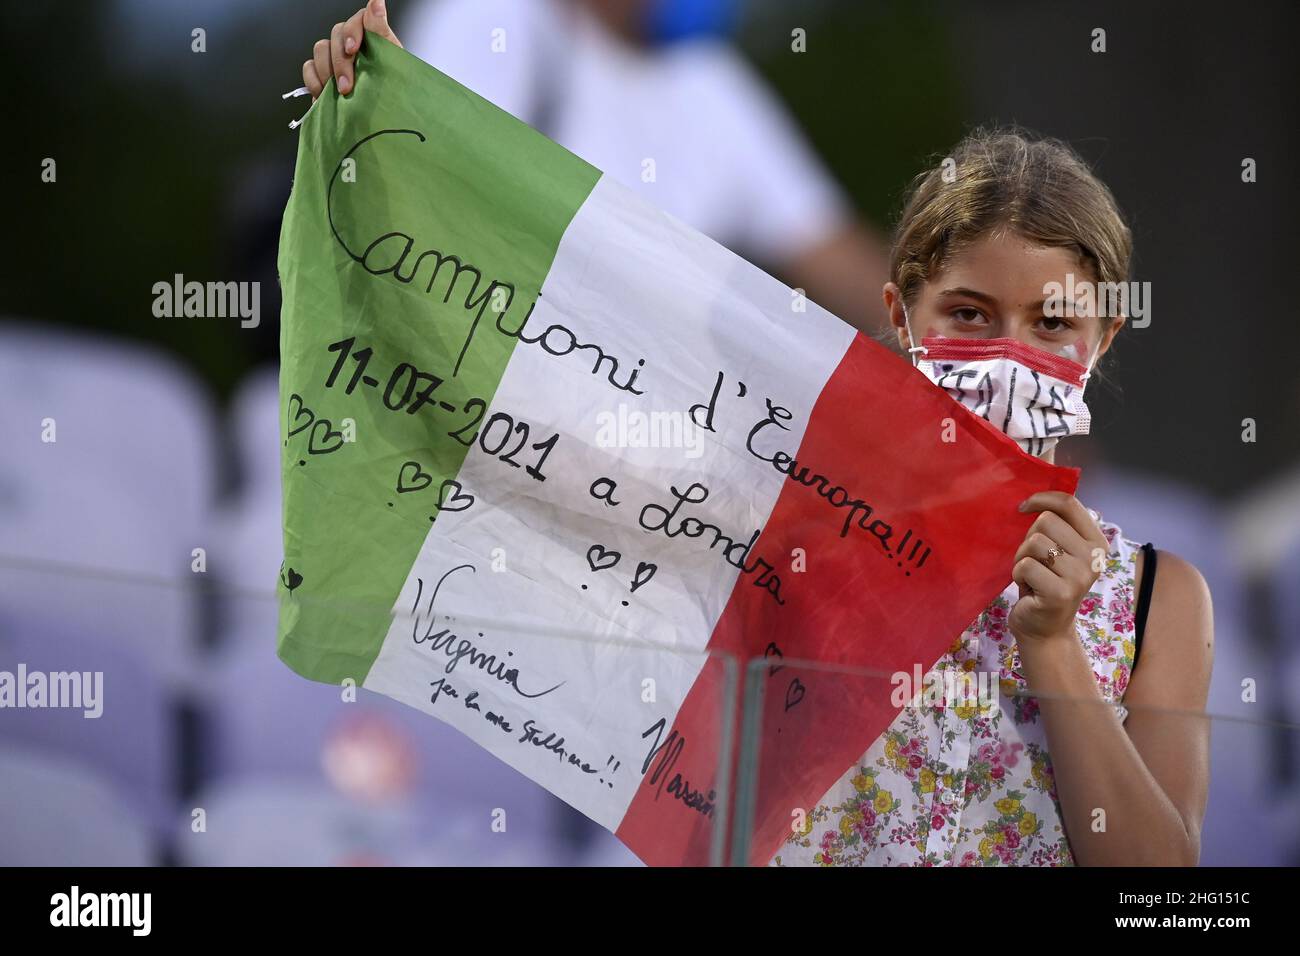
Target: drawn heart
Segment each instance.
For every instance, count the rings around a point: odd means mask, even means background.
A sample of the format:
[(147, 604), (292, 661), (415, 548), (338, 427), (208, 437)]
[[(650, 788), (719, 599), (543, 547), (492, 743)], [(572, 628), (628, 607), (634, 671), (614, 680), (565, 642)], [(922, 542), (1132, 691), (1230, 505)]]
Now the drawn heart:
[(621, 558), (621, 553), (607, 549), (596, 543), (590, 547), (587, 553), (587, 558), (590, 568), (594, 572), (615, 566)]
[(285, 575), (285, 562), (279, 562), (279, 582), (291, 591), (299, 585), (303, 583), (303, 576), (299, 574), (293, 568), (289, 568), (289, 574)]
[(788, 711), (802, 700), (805, 694), (806, 689), (796, 676), (791, 682), (787, 689), (785, 705), (785, 711)]
[[(432, 475), (422, 470), (418, 462), (408, 461), (401, 466), (397, 482), (396, 490), (399, 494), (422, 490), (428, 487), (432, 481)], [(408, 481), (408, 468), (410, 472), (410, 477)]]
[[(765, 650), (764, 657), (775, 657), (783, 659), (783, 654), (774, 642), (770, 642)], [(784, 667), (784, 665), (774, 665), (769, 670), (769, 676), (772, 676)]]
[[(332, 421), (321, 418), (316, 420), (309, 435), (308, 451), (312, 454), (327, 454), (338, 450), (344, 443), (343, 432), (332, 429)], [(324, 433), (318, 438), (318, 431)]]
[[(289, 418), (287, 436), (291, 438), (312, 425), (315, 420), (314, 412), (307, 408), (301, 396), (295, 394), (291, 394), (288, 401)], [(305, 416), (308, 421), (294, 428), (295, 421)], [(298, 410), (294, 411), (294, 403), (297, 402)]]
[(438, 507), (439, 511), (458, 512), (466, 510), (474, 503), (475, 499), (473, 495), (464, 492), (460, 483), (454, 479), (446, 479), (440, 487)]
[(652, 563), (644, 562), (640, 562), (636, 570), (630, 589), (632, 593), (645, 584), (653, 577), (657, 570), (657, 565)]

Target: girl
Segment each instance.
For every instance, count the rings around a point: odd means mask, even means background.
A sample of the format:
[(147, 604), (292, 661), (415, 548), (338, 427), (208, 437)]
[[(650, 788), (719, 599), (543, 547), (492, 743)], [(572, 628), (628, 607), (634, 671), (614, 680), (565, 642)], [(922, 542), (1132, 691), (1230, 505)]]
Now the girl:
[[(1045, 491), (1027, 498), (1020, 509), (1038, 514), (1015, 557), (1011, 583), (934, 664), (937, 671), (996, 672), (1001, 700), (992, 706), (909, 707), (825, 795), (771, 862), (776, 865), (1195, 865), (1207, 796), (1209, 723), (1204, 717), (1212, 662), (1211, 598), (1198, 570), (1175, 555), (1137, 544), (1070, 495)], [(1125, 321), (1109, 308), (1104, 283), (1127, 283), (1132, 239), (1111, 195), (1067, 145), (1001, 131), (971, 134), (944, 163), (918, 177), (898, 225), (884, 301), (898, 340), (922, 373), (1034, 454), (1051, 461), (1059, 437), (1089, 430), (1083, 387)], [(318, 43), (302, 72), (313, 98), (333, 76), (345, 96), (355, 83), (354, 60), (368, 29), (397, 44), (381, 0), (374, 0)]]
[[(1209, 721), (1203, 718), (1212, 664), (1211, 598), (1198, 570), (1174, 555), (1139, 546), (1070, 495), (1045, 491), (1027, 498), (1020, 510), (1039, 513), (1015, 556), (1011, 585), (952, 643), (936, 670), (997, 673), (1001, 702), (990, 706), (909, 707), (819, 802), (771, 862), (777, 865), (1195, 865), (1208, 788)], [(1066, 145), (1012, 131), (975, 132), (943, 164), (918, 176), (899, 222), (883, 297), (899, 344), (933, 382), (1016, 440), (1023, 450), (1051, 461), (1059, 437), (1089, 430), (1082, 388), (1125, 321), (1107, 308), (1106, 283), (1127, 283), (1132, 239), (1109, 191)]]

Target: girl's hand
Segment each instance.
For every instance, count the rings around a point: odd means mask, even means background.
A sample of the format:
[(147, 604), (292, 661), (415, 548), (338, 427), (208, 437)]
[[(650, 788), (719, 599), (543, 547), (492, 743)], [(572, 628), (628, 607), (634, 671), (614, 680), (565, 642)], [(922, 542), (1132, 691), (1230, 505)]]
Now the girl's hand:
[(1076, 497), (1062, 492), (1048, 491), (1032, 495), (1020, 505), (1021, 512), (1041, 512), (1029, 530), (1015, 557), (1012, 579), (1020, 586), (1020, 598), (1009, 613), (1008, 626), (1018, 642), (1049, 639), (1074, 634), (1074, 622), (1080, 604), (1100, 574), (1109, 546), (1099, 527)]
[(368, 0), (367, 4), (344, 23), (335, 23), (328, 39), (321, 39), (314, 45), (312, 58), (303, 63), (302, 72), (304, 84), (311, 93), (314, 103), (331, 77), (335, 77), (339, 94), (348, 95), (355, 85), (354, 58), (361, 47), (367, 30), (378, 34), (399, 47), (401, 43), (388, 24), (385, 0)]

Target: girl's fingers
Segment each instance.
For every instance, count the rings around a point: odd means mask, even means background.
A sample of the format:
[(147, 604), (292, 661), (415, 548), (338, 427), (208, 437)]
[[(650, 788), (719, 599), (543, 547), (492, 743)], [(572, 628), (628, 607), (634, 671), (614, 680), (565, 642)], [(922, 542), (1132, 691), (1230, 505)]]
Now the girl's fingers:
[[(355, 57), (361, 46), (364, 38), (363, 10), (358, 11), (340, 27), (336, 25), (335, 30), (331, 37), (331, 51), (340, 92), (346, 95), (355, 88)], [(336, 50), (336, 38), (341, 49)]]
[[(1033, 531), (1021, 544), (1013, 559), (1013, 565), (1026, 557), (1037, 560), (1046, 566), (1049, 553), (1053, 547), (1061, 547), (1049, 535)], [(1062, 548), (1062, 554), (1058, 555), (1051, 568), (1053, 572), (1059, 574), (1066, 553)]]
[(1063, 551), (1084, 560), (1089, 560), (1092, 546), (1070, 525), (1056, 513), (1047, 511), (1040, 514), (1029, 529), (1031, 533), (1039, 533), (1050, 539)]
[(364, 19), (365, 9), (363, 8), (355, 13), (344, 23), (344, 53), (348, 58), (348, 65), (350, 71), (352, 67), (352, 60), (360, 49), (364, 40)]
[(355, 84), (354, 59), (363, 42), (367, 19), (371, 14), (371, 7), (377, 7), (380, 15), (376, 23), (382, 26), (382, 31), (396, 44), (396, 38), (388, 27), (383, 4), (379, 3), (358, 10), (345, 22), (336, 23), (331, 30), (329, 38), (317, 41), (313, 48), (312, 59), (303, 64), (303, 79), (315, 102), (332, 76), (335, 80), (339, 93), (345, 95), (351, 92)]
[(319, 77), (313, 60), (308, 60), (304, 62), (302, 69), (302, 77), (305, 85), (310, 92), (314, 103), (323, 90), (323, 84)]
[(330, 56), (330, 42), (326, 38), (316, 42), (313, 48), (313, 60), (318, 79), (323, 89), (333, 74)]
[(1059, 516), (1086, 541), (1091, 541), (1101, 534), (1097, 525), (1078, 498), (1064, 492), (1040, 492), (1025, 499), (1021, 504), (1021, 511), (1049, 511)]
[(313, 50), (313, 61), (315, 65), (317, 78), (322, 87), (333, 76), (340, 94), (347, 95), (353, 90), (355, 82), (354, 59), (364, 40), (366, 8), (362, 8), (346, 21), (334, 24), (327, 40), (318, 41)]
[(1067, 597), (1067, 586), (1063, 580), (1033, 557), (1025, 557), (1016, 562), (1013, 568), (1013, 581), (1023, 589), (1031, 591), (1038, 597), (1048, 600), (1061, 600)]
[(352, 91), (352, 78), (351, 59), (344, 51), (345, 33), (345, 25), (342, 21), (334, 25), (331, 31), (329, 43), (331, 66), (339, 93), (344, 95)]
[(401, 48), (401, 42), (391, 28), (388, 21), (385, 0), (369, 0), (362, 11), (364, 29), (374, 32)]
[(1055, 491), (1049, 491), (1033, 494), (1020, 505), (1021, 512), (1039, 512), (1056, 514), (1072, 528), (1084, 541), (1089, 542), (1089, 550), (1096, 544), (1105, 544), (1095, 521), (1075, 496)]
[(349, 17), (343, 27), (343, 52), (355, 57), (365, 39), (365, 8), (363, 7)]

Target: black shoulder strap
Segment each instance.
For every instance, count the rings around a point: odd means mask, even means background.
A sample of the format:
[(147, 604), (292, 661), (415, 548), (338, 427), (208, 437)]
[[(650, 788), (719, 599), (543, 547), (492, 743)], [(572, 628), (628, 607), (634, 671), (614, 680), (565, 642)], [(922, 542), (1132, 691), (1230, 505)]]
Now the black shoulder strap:
[(1142, 550), (1144, 557), (1143, 572), (1135, 612), (1135, 647), (1133, 668), (1135, 668), (1139, 657), (1156, 574), (1157, 562), (1157, 553), (1152, 543), (1142, 544)]

